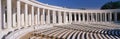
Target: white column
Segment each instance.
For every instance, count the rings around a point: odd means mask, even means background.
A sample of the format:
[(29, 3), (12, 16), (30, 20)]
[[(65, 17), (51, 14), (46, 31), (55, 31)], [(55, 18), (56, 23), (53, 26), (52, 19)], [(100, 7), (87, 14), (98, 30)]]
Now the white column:
[(28, 4), (25, 4), (25, 26), (28, 26)]
[(58, 23), (61, 24), (62, 22), (62, 18), (61, 11), (58, 11), (58, 21), (59, 19)]
[(81, 22), (81, 13), (78, 13), (79, 17), (79, 22)]
[(100, 13), (100, 20), (102, 23), (102, 13)]
[(82, 13), (83, 18), (82, 16), (83, 19), (83, 22), (85, 22), (85, 13)]
[(87, 13), (87, 21), (89, 21), (89, 13)]
[(35, 19), (35, 24), (36, 26), (38, 21), (37, 18), (38, 20), (37, 15), (37, 10), (35, 10), (35, 16), (34, 21)]
[(67, 17), (67, 13), (66, 12), (62, 13), (64, 14), (64, 23), (67, 23), (68, 22)]
[(112, 20), (112, 12), (109, 13), (109, 19), (110, 17), (109, 21), (111, 22)]
[(25, 25), (24, 20), (24, 16), (25, 12), (24, 14), (24, 8), (21, 13), (21, 26), (24, 27), (25, 26), (24, 23)]
[(17, 25), (19, 29), (20, 27), (20, 21), (21, 23), (20, 19), (20, 15), (21, 11), (20, 12), (21, 6), (21, 2), (19, 1), (17, 1)]
[(56, 13), (57, 12), (53, 11), (53, 23), (56, 23)]
[(7, 25), (10, 30), (12, 27), (12, 0), (7, 0)]
[(16, 12), (15, 11), (16, 9), (14, 7), (13, 12), (13, 16), (12, 14), (13, 20), (12, 19), (13, 22), (13, 27), (16, 27)]
[(37, 11), (38, 20), (37, 18), (38, 24), (39, 26), (40, 22), (40, 10), (41, 9), (37, 8), (38, 12)]
[(69, 16), (69, 23), (72, 23), (72, 13), (70, 11)]
[(96, 23), (98, 21), (98, 17), (97, 13), (95, 13), (96, 15)]
[(32, 9), (31, 13), (32, 11), (32, 27), (34, 24), (34, 7), (33, 5), (31, 11)]
[(48, 13), (47, 16), (47, 24), (50, 24), (50, 10), (48, 10), (47, 13)]
[(41, 20), (41, 24), (45, 24), (45, 9), (42, 10)]
[(105, 13), (105, 22), (107, 22), (107, 13)]
[(117, 21), (117, 13), (114, 13), (114, 19), (116, 23)]
[(94, 16), (93, 18), (93, 13), (91, 13), (91, 22), (93, 22)]
[(77, 22), (76, 13), (74, 13), (74, 22)]
[[(3, 16), (2, 10), (2, 6), (1, 2), (3, 1), (0, 0), (0, 32), (2, 30), (3, 24)], [(4, 20), (5, 20), (5, 19), (4, 18)]]

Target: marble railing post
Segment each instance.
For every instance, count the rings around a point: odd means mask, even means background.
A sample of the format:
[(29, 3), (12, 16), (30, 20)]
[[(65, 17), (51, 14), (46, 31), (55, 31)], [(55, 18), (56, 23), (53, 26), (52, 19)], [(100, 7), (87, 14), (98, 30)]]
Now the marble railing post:
[(12, 29), (12, 0), (7, 0), (7, 27), (10, 29)]
[(28, 26), (28, 4), (25, 4), (25, 26)]

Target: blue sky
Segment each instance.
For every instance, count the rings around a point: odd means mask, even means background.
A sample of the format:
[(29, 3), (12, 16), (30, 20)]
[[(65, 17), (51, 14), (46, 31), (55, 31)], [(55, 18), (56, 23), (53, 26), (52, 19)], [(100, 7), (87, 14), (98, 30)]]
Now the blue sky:
[(93, 9), (100, 9), (101, 6), (108, 2), (113, 1), (119, 1), (117, 0), (38, 0), (38, 1), (46, 4), (58, 6), (70, 8), (80, 8)]

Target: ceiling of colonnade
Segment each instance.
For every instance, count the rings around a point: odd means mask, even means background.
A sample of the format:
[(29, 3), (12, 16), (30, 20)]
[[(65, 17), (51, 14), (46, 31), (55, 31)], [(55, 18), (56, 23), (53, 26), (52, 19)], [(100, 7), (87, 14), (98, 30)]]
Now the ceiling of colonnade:
[(108, 2), (113, 1), (119, 1), (117, 0), (37, 0), (37, 1), (47, 4), (57, 6), (68, 8), (81, 9), (81, 8), (92, 9), (100, 9), (101, 6)]

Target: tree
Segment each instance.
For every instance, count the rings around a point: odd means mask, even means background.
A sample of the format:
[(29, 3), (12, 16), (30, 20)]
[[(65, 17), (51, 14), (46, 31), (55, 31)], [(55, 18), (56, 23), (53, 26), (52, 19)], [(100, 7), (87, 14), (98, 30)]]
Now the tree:
[(112, 1), (105, 4), (100, 8), (102, 9), (120, 9), (120, 1), (112, 2)]

